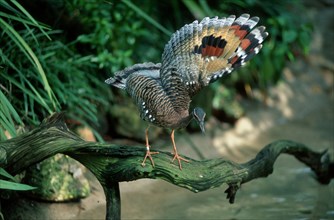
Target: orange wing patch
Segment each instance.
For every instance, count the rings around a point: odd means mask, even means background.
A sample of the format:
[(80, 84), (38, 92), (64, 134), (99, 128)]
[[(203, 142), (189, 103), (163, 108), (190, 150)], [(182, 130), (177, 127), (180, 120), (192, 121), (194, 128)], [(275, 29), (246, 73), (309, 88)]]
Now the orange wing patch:
[(200, 46), (196, 45), (194, 49), (194, 52), (202, 55), (202, 57), (211, 57), (213, 56), (218, 57), (222, 55), (224, 51), (225, 45), (226, 47), (227, 42), (225, 39), (221, 39), (221, 37), (216, 37), (212, 35), (208, 36), (206, 36), (202, 38), (202, 43)]

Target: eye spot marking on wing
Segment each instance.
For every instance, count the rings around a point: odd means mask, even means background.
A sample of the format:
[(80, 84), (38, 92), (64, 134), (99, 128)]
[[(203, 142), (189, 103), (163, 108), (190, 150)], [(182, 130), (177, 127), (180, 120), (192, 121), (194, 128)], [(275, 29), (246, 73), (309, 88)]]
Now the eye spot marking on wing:
[(194, 49), (194, 53), (201, 54), (203, 58), (204, 57), (211, 57), (213, 56), (218, 57), (222, 55), (227, 42), (226, 40), (221, 38), (222, 37), (214, 37), (213, 35), (209, 35), (202, 38), (202, 41), (201, 45), (195, 45)]

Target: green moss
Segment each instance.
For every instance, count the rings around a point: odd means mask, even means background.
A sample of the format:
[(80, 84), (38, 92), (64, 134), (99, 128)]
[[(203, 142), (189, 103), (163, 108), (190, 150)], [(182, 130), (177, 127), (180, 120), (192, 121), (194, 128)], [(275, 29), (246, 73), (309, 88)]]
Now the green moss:
[(27, 193), (28, 196), (38, 199), (48, 201), (68, 201), (77, 200), (86, 197), (90, 194), (90, 187), (88, 181), (83, 177), (82, 172), (82, 167), (80, 167), (79, 163), (72, 159), (67, 156), (60, 154), (56, 155), (30, 167), (26, 172), (23, 182), (33, 186), (37, 187), (37, 189)]

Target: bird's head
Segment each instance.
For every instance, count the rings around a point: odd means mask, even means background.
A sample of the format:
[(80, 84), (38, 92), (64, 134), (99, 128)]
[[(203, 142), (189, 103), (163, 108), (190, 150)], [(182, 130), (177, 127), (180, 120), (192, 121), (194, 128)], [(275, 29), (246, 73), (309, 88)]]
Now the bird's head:
[(206, 114), (202, 108), (197, 107), (195, 108), (194, 108), (192, 113), (193, 117), (197, 123), (198, 123), (200, 127), (202, 132), (205, 133), (205, 129), (204, 122), (205, 116)]

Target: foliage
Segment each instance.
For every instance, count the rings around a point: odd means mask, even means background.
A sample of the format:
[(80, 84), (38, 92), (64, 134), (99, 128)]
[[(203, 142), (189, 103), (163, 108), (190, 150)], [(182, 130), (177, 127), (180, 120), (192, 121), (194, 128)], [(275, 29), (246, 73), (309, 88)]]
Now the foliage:
[(134, 52), (134, 47), (137, 42), (137, 38), (144, 31), (142, 25), (143, 21), (140, 17), (136, 15), (135, 11), (129, 10), (126, 5), (119, 1), (107, 2), (99, 3), (101, 2), (96, 0), (90, 1), (75, 0), (77, 1), (66, 1), (65, 6), (64, 6), (72, 19), (78, 19), (82, 30), (78, 33), (77, 42), (87, 46), (85, 53), (94, 54), (90, 61), (98, 64), (99, 68), (104, 68), (109, 69), (113, 72), (130, 65), (134, 62), (131, 58)]
[[(36, 187), (33, 187), (25, 184), (17, 183), (16, 179), (2, 168), (0, 166), (0, 190), (8, 190), (23, 191), (36, 189)], [(6, 180), (4, 179), (8, 179), (11, 181)]]
[(0, 79), (1, 83), (0, 96), (0, 129), (1, 139), (5, 139), (5, 131), (9, 132), (9, 136), (15, 136), (17, 125), (24, 126), (24, 124), (31, 125), (35, 125), (39, 123), (41, 119), (55, 111), (67, 110), (70, 118), (85, 124), (97, 125), (98, 120), (97, 113), (99, 106), (107, 106), (107, 99), (102, 96), (108, 94), (108, 90), (102, 86), (101, 79), (97, 74), (87, 74), (87, 73), (96, 71), (96, 66), (90, 60), (92, 56), (86, 56), (79, 54), (71, 44), (62, 42), (61, 31), (52, 31), (44, 25), (36, 22), (32, 17), (18, 2), (14, 1), (10, 4), (4, 1), (0, 1), (0, 7), (4, 10), (0, 14), (0, 27), (2, 31), (0, 41), (1, 46), (0, 55), (1, 59), (0, 68), (1, 72)]
[[(18, 181), (10, 174), (7, 171), (0, 167), (0, 193), (4, 191), (1, 190), (23, 191), (33, 190), (37, 188), (26, 184), (18, 183)], [(0, 219), (4, 219), (4, 218), (1, 211), (1, 205), (0, 207)], [(7, 193), (6, 191), (4, 192)], [(1, 193), (0, 195), (1, 197)]]

